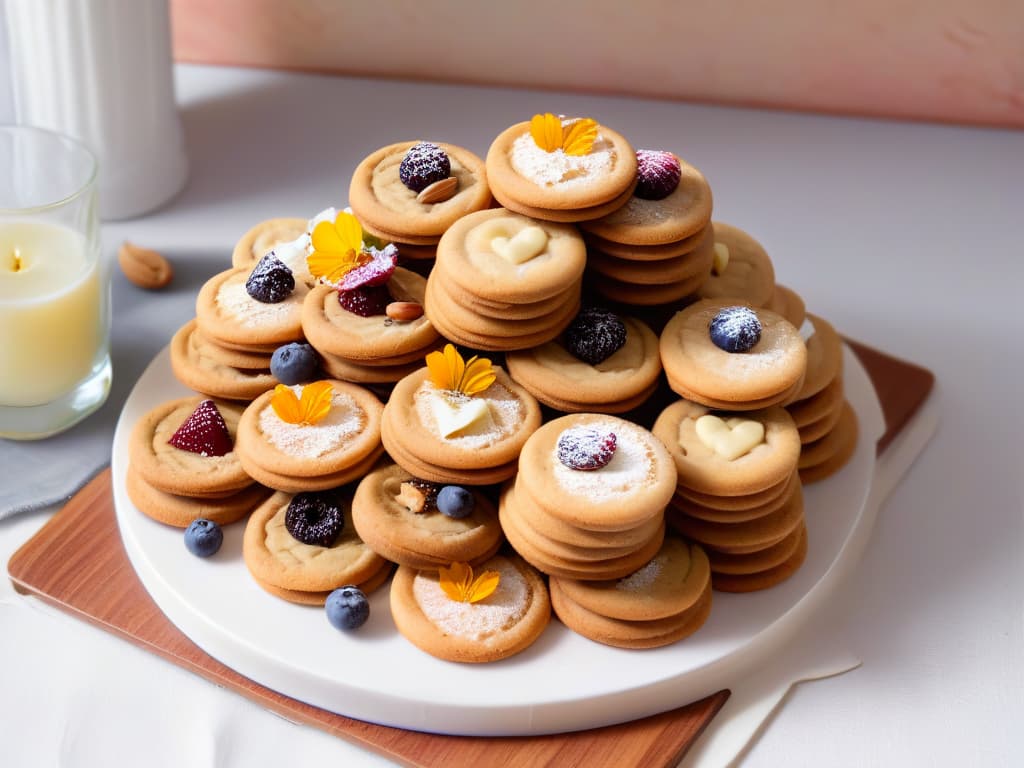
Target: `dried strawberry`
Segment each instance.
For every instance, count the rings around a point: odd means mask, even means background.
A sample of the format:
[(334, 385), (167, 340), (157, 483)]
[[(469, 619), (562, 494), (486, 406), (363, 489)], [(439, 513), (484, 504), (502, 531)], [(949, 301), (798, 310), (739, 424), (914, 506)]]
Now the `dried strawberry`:
[(233, 450), (232, 439), (222, 416), (212, 400), (207, 399), (200, 402), (193, 412), (168, 440), (169, 444), (180, 449), (207, 457), (223, 456)]
[(643, 199), (656, 200), (663, 199), (675, 191), (679, 184), (681, 176), (681, 166), (679, 161), (671, 152), (647, 150), (637, 150), (636, 154), (638, 170), (638, 183), (634, 192), (635, 196)]
[(386, 314), (386, 307), (392, 301), (392, 297), (386, 285), (379, 285), (339, 291), (339, 302), (343, 309), (362, 317), (368, 317)]
[(389, 244), (382, 251), (372, 247), (367, 250), (370, 260), (346, 273), (339, 285), (339, 290), (350, 291), (358, 288), (378, 286), (387, 282), (397, 268), (398, 250), (394, 244)]
[(590, 471), (606, 466), (611, 460), (615, 452), (617, 443), (616, 435), (612, 432), (605, 432), (589, 427), (572, 427), (562, 432), (557, 443), (557, 455), (562, 464), (572, 469)]

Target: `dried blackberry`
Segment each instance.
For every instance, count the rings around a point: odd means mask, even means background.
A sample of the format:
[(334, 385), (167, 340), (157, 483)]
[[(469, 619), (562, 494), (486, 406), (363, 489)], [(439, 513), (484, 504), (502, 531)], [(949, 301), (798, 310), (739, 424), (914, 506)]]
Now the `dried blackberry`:
[(255, 266), (246, 282), (246, 292), (254, 299), (262, 303), (279, 303), (283, 301), (291, 294), (295, 287), (294, 277), (290, 269), (270, 251)]
[(344, 528), (344, 516), (333, 495), (324, 493), (304, 492), (295, 495), (289, 504), (285, 518), (286, 528), (295, 539), (306, 544), (324, 547), (330, 547)]
[(450, 159), (443, 149), (436, 144), (429, 142), (419, 142), (408, 150), (399, 167), (399, 176), (405, 186), (418, 193), (431, 184), (447, 178), (451, 175)]
[(626, 327), (617, 315), (606, 309), (591, 307), (582, 310), (567, 328), (564, 336), (566, 348), (576, 357), (592, 365), (597, 365), (612, 355), (626, 343)]

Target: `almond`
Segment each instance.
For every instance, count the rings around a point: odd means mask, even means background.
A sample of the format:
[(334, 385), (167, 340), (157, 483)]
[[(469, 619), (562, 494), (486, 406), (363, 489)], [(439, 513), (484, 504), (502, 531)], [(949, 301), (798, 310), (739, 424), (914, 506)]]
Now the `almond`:
[(430, 204), (442, 202), (451, 198), (455, 193), (459, 184), (458, 178), (454, 176), (450, 176), (445, 179), (440, 180), (429, 185), (420, 191), (417, 196), (417, 201), (424, 204)]
[(402, 323), (412, 322), (423, 315), (423, 308), (421, 304), (415, 302), (399, 301), (388, 303), (385, 309), (386, 316), (397, 322)]
[(167, 259), (157, 252), (152, 250), (140, 247), (126, 241), (122, 245), (118, 253), (118, 258), (121, 269), (129, 281), (135, 285), (142, 288), (152, 290), (163, 288), (170, 282), (173, 276), (173, 270)]

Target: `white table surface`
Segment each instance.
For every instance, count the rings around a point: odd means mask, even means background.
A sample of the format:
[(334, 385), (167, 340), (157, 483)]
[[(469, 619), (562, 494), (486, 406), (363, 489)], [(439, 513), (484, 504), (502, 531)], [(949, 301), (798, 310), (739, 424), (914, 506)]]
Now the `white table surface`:
[[(105, 225), (107, 253), (125, 238), (168, 252), (180, 266), (226, 264), (234, 240), (255, 221), (278, 215), (306, 215), (345, 201), (349, 175), (359, 159), (386, 142), (435, 137), (483, 152), (500, 129), (537, 111), (589, 114), (623, 131), (637, 147), (673, 149), (704, 171), (714, 189), (716, 218), (742, 226), (762, 241), (774, 259), (778, 278), (804, 295), (810, 310), (831, 320), (843, 333), (934, 370), (942, 412), (939, 433), (886, 504), (857, 574), (844, 592), (846, 623), (830, 628), (864, 663), (860, 669), (839, 677), (797, 687), (744, 760), (745, 766), (1024, 765), (1024, 634), (1022, 630), (1024, 485), (1020, 383), (1024, 370), (1024, 242), (1019, 229), (1024, 212), (1024, 133), (824, 117), (590, 96), (424, 85), (179, 65), (177, 82), (193, 172), (185, 192), (166, 209), (144, 218)], [(16, 596), (5, 579), (0, 582), (0, 762), (9, 766), (265, 766), (329, 759), (348, 765), (379, 765), (380, 759), (310, 728), (295, 726), (95, 628)], [(50, 516), (49, 510), (0, 522), (0, 560), (5, 561)], [(0, 123), (10, 119), (10, 101), (0, 83)], [(153, 319), (170, 334), (184, 317)]]

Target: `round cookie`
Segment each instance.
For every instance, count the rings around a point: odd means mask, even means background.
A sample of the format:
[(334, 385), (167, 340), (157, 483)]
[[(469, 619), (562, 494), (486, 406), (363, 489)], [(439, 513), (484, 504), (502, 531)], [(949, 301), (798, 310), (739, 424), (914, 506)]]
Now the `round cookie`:
[[(250, 401), (277, 384), (277, 380), (267, 368), (260, 370), (239, 369), (220, 362), (218, 347), (197, 332), (194, 319), (177, 331), (171, 341), (170, 354), (172, 370), (176, 378), (187, 387), (215, 398)], [(246, 353), (234, 353), (241, 356)]]
[(324, 592), (343, 586), (367, 581), (385, 567), (386, 561), (368, 547), (359, 537), (352, 523), (349, 494), (340, 490), (334, 497), (344, 517), (344, 524), (334, 543), (328, 547), (303, 543), (292, 536), (285, 523), (288, 508), (293, 496), (279, 491), (254, 510), (247, 523), (243, 539), (243, 556), (247, 567), (256, 581), (289, 590), (304, 592)]
[[(315, 606), (323, 606), (333, 590), (313, 591), (290, 590), (269, 583), (253, 577), (254, 581), (263, 589), (271, 595), (297, 604)], [(379, 570), (365, 581), (352, 585), (360, 589), (367, 596), (386, 582), (392, 573), (393, 564), (386, 561)]]
[(286, 218), (274, 218), (262, 221), (250, 228), (237, 242), (232, 252), (232, 266), (236, 268), (251, 268), (266, 254), (280, 245), (294, 241), (307, 232), (308, 222), (305, 218), (288, 217)]
[(842, 415), (842, 406), (840, 406), (816, 421), (799, 428), (799, 433), (802, 444), (806, 445), (814, 442), (822, 438), (832, 431), (839, 421)]
[[(419, 357), (438, 340), (438, 334), (425, 314), (409, 322), (396, 322), (385, 315), (363, 317), (342, 308), (338, 292), (332, 285), (318, 285), (309, 292), (303, 304), (301, 320), (303, 332), (310, 343), (319, 351), (355, 361), (393, 359), (414, 353)], [(414, 272), (398, 267), (386, 284), (394, 301), (423, 304), (426, 280)]]
[(801, 525), (775, 545), (762, 550), (746, 554), (729, 554), (712, 550), (707, 551), (711, 572), (715, 574), (738, 575), (747, 575), (760, 573), (781, 566), (795, 554), (800, 545), (801, 539), (807, 538), (806, 525)]
[(566, 290), (551, 297), (534, 302), (518, 303), (500, 302), (483, 299), (464, 289), (446, 277), (443, 268), (436, 268), (431, 272), (428, 287), (447, 302), (455, 303), (462, 309), (487, 319), (508, 322), (526, 321), (546, 316), (550, 316), (552, 312), (565, 306), (567, 296), (578, 296), (582, 282), (568, 286)]
[(706, 276), (711, 269), (713, 257), (713, 246), (701, 247), (680, 256), (656, 261), (631, 261), (605, 255), (598, 251), (590, 250), (588, 258), (588, 269), (614, 280), (635, 285), (661, 285), (667, 283), (677, 283), (690, 279), (699, 274)]
[[(321, 367), (330, 377), (344, 381), (365, 385), (394, 383), (422, 366), (422, 355), (411, 362), (391, 365), (367, 365), (363, 363), (349, 360), (318, 350), (321, 360)], [(424, 350), (423, 355), (427, 354), (431, 350)]]
[(710, 572), (708, 557), (701, 548), (673, 536), (667, 536), (656, 556), (639, 570), (619, 580), (602, 582), (566, 580), (558, 579), (558, 585), (565, 595), (582, 607), (606, 617), (631, 621), (646, 621), (678, 615), (696, 604), (709, 584)]
[[(670, 505), (674, 510), (685, 515), (701, 520), (718, 523), (734, 523), (743, 522), (761, 517), (775, 512), (784, 505), (795, 491), (795, 486), (800, 482), (798, 473), (794, 471), (783, 485), (783, 491), (776, 497), (760, 505), (749, 507), (745, 509), (723, 509), (719, 507), (700, 504), (688, 499), (677, 492)], [(725, 497), (729, 500), (737, 497)]]
[(557, 210), (541, 208), (524, 204), (498, 191), (494, 193), (501, 205), (511, 211), (536, 219), (566, 224), (572, 224), (602, 217), (616, 210), (626, 203), (632, 195), (635, 188), (635, 182), (627, 188), (617, 197), (605, 203), (585, 208), (568, 210)]
[(707, 229), (713, 226), (709, 223), (708, 226), (681, 240), (660, 245), (633, 245), (620, 243), (600, 237), (591, 232), (584, 231), (583, 236), (589, 251), (594, 251), (623, 260), (634, 261), (658, 261), (682, 256), (693, 251), (704, 238)]
[(837, 425), (826, 436), (805, 446), (801, 456), (799, 468), (801, 481), (809, 484), (829, 477), (845, 465), (855, 450), (859, 434), (859, 428), (856, 416), (850, 404), (845, 402)]
[(477, 562), (494, 554), (502, 541), (502, 533), (495, 508), (480, 491), (471, 490), (474, 500), (473, 508), (469, 515), (458, 519), (447, 516), (428, 503), (419, 509), (411, 508), (405, 494), (411, 493), (413, 504), (427, 502), (425, 493), (414, 493), (409, 484), (414, 477), (398, 465), (391, 464), (375, 469), (358, 484), (352, 503), (353, 522), (359, 535), (372, 549), (391, 561), (417, 569), (428, 569), (456, 562)]
[(844, 397), (844, 390), (842, 376), (837, 376), (823, 389), (812, 397), (796, 401), (786, 406), (798, 428), (803, 428), (818, 421), (833, 412), (841, 409)]
[(444, 660), (471, 663), (496, 661), (523, 651), (539, 637), (550, 620), (551, 607), (547, 589), (541, 576), (527, 563), (518, 557), (499, 554), (475, 570), (478, 574), (486, 570), (497, 572), (500, 578), (496, 591), (483, 600), (473, 603), (452, 600), (440, 587), (437, 571), (420, 571), (404, 566), (398, 568), (391, 586), (391, 610), (396, 626), (403, 635), (424, 652)]
[(710, 324), (720, 310), (736, 305), (736, 301), (727, 299), (705, 299), (678, 313), (668, 322), (659, 340), (662, 362), (672, 388), (683, 396), (717, 408), (720, 402), (732, 404), (734, 408), (764, 407), (783, 400), (798, 389), (806, 373), (807, 349), (796, 328), (776, 313), (763, 309), (754, 310), (762, 326), (760, 339), (749, 351), (732, 353), (721, 349), (712, 342), (709, 330)]
[(222, 346), (204, 335), (198, 328), (197, 324), (194, 318), (182, 328), (191, 328), (191, 332), (195, 337), (194, 343), (201, 347), (205, 356), (223, 365), (244, 370), (269, 370), (272, 352), (258, 352), (233, 349)]
[[(547, 152), (536, 144), (530, 132), (531, 123), (527, 121), (510, 126), (495, 138), (488, 151), (486, 160), (487, 174), (493, 192), (498, 199), (508, 198), (525, 206), (552, 211), (568, 211), (595, 207), (619, 197), (636, 184), (637, 165), (635, 151), (622, 135), (598, 123), (596, 140), (586, 155), (568, 155), (560, 149), (553, 152)], [(562, 119), (563, 127), (572, 124), (573, 119)]]
[[(419, 201), (417, 192), (405, 186), (399, 175), (399, 168), (408, 150), (419, 142), (412, 141), (389, 145), (372, 153), (359, 164), (353, 174), (349, 190), (349, 201), (353, 211), (360, 220), (385, 233), (394, 233), (399, 241), (408, 236), (419, 238), (440, 236), (458, 219), (470, 213), (487, 208), (492, 201), (483, 161), (471, 152), (458, 146), (442, 143), (437, 144), (449, 157), (452, 175), (458, 180), (457, 190), (449, 199), (434, 203), (424, 203)], [(414, 238), (407, 242), (416, 243)]]
[(706, 299), (737, 298), (754, 307), (765, 307), (770, 301), (775, 290), (775, 275), (771, 260), (761, 244), (741, 229), (717, 220), (713, 223), (716, 244), (727, 247), (728, 253), (728, 262), (721, 274), (713, 273), (698, 291), (699, 296)]
[(301, 280), (296, 280), (294, 290), (280, 303), (263, 303), (251, 298), (245, 289), (250, 270), (246, 267), (225, 271), (213, 276), (202, 287), (196, 301), (196, 315), (198, 326), (205, 336), (224, 346), (240, 346), (244, 349), (269, 348), (271, 352), (280, 344), (302, 340), (302, 303), (309, 289)]
[(807, 550), (807, 539), (806, 528), (803, 528), (796, 549), (788, 559), (779, 565), (757, 573), (743, 574), (712, 573), (712, 589), (727, 592), (751, 592), (770, 588), (785, 581), (795, 573), (803, 563), (806, 558)]
[(805, 303), (801, 296), (786, 286), (776, 283), (772, 296), (765, 307), (783, 316), (796, 328), (800, 329), (806, 318), (806, 308)]
[(713, 203), (711, 189), (703, 175), (695, 168), (677, 157), (681, 168), (680, 182), (674, 191), (661, 200), (651, 200), (633, 196), (619, 209), (602, 218), (581, 223), (581, 228), (608, 241), (637, 246), (663, 245), (681, 241), (703, 229), (711, 219)]
[(707, 272), (700, 272), (688, 278), (675, 282), (659, 285), (640, 285), (619, 280), (600, 274), (592, 275), (591, 283), (595, 291), (613, 301), (627, 305), (647, 307), (674, 303), (690, 298), (707, 278)]
[(806, 340), (807, 354), (807, 375), (796, 399), (804, 400), (820, 392), (830, 383), (840, 376), (842, 369), (842, 343), (838, 334), (830, 323), (817, 315), (807, 313), (807, 321), (814, 326), (814, 333)]
[(212, 498), (228, 496), (252, 484), (253, 480), (244, 470), (237, 454), (238, 431), (242, 407), (220, 401), (215, 404), (225, 423), (235, 449), (222, 456), (205, 456), (180, 449), (170, 444), (169, 440), (206, 397), (191, 396), (162, 403), (143, 415), (135, 425), (129, 439), (129, 460), (134, 470), (153, 488), (174, 495)]
[[(706, 406), (680, 399), (661, 412), (653, 428), (654, 435), (666, 446), (674, 461), (680, 486), (708, 495), (742, 496), (759, 492), (777, 485), (791, 476), (800, 456), (801, 446), (799, 434), (789, 414), (779, 406), (735, 416), (713, 414)], [(702, 418), (701, 427), (709, 423), (708, 432), (702, 437), (697, 425)]]
[(187, 528), (193, 520), (200, 518), (208, 519), (220, 525), (227, 525), (243, 518), (259, 505), (272, 492), (259, 485), (253, 484), (228, 496), (217, 498), (195, 498), (170, 494), (155, 488), (147, 482), (130, 466), (124, 482), (128, 495), (135, 507), (152, 519), (174, 527)]
[(684, 501), (691, 502), (706, 507), (721, 510), (725, 512), (740, 512), (768, 505), (782, 498), (786, 493), (788, 484), (792, 481), (792, 477), (788, 477), (783, 481), (761, 492), (730, 497), (716, 494), (703, 494), (682, 486), (676, 488), (676, 497)]
[(384, 452), (383, 446), (378, 445), (368, 456), (334, 472), (311, 477), (303, 477), (279, 473), (267, 468), (250, 462), (247, 466), (250, 473), (257, 482), (270, 488), (288, 493), (296, 493), (306, 491), (318, 491), (327, 490), (353, 482), (361, 478), (370, 471)]
[[(517, 463), (515, 460), (492, 467), (479, 468), (447, 467), (426, 462), (419, 457), (407, 451), (398, 443), (391, 441), (388, 454), (394, 461), (416, 477), (432, 482), (444, 484), (457, 484), (473, 486), (499, 484), (516, 474)], [(386, 412), (382, 425), (382, 436), (389, 436), (393, 431)]]

